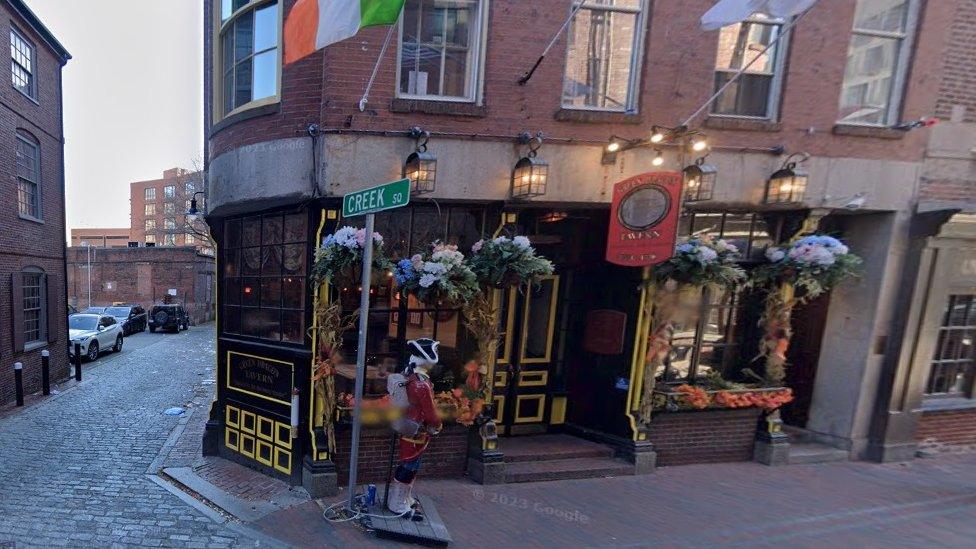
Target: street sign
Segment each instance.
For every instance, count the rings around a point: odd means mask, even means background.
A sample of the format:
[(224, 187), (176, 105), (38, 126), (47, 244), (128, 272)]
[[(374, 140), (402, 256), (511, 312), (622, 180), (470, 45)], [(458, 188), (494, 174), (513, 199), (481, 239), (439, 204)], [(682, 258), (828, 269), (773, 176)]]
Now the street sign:
[(349, 193), (343, 196), (343, 203), (342, 216), (346, 218), (373, 213), (405, 206), (409, 204), (410, 196), (410, 180), (406, 178), (374, 187)]

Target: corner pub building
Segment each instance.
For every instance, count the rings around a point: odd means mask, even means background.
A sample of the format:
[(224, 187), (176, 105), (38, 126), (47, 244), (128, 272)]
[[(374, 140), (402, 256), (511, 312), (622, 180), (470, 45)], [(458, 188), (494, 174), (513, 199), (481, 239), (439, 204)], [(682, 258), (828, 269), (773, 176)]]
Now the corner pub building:
[[(208, 219), (218, 249), (218, 385), (203, 448), (325, 495), (346, 478), (350, 438), (347, 413), (324, 413), (313, 387), (315, 304), (332, 299), (354, 309), (358, 288), (315, 287), (307, 278), (318, 242), (338, 227), (359, 222), (340, 218), (341, 195), (404, 176), (408, 157), (423, 160), (426, 179), (408, 207), (376, 216), (391, 257), (410, 257), (439, 239), (467, 252), (475, 241), (498, 234), (524, 234), (556, 265), (555, 274), (530, 291), (495, 295), (502, 338), (492, 366), (494, 430), (449, 425), (425, 457), (423, 476), (463, 476), (484, 483), (649, 472), (657, 465), (754, 459), (754, 442), (772, 439), (757, 409), (656, 411), (649, 425), (640, 425), (636, 417), (648, 330), (641, 270), (605, 262), (612, 186), (647, 171), (681, 171), (699, 156), (671, 143), (606, 152), (608, 142), (646, 139), (652, 126), (684, 119), (744, 64), (745, 52), (762, 50), (787, 23), (761, 16), (714, 32), (701, 32), (696, 21), (711, 0), (587, 2), (528, 83), (517, 83), (574, 7), (569, 0), (407, 0), (362, 111), (358, 105), (388, 32), (373, 28), (283, 67), (281, 29), (292, 0), (204, 0)], [(697, 121), (711, 146), (705, 163), (717, 170), (712, 195), (682, 204), (679, 232), (720, 235), (743, 249), (746, 269), (762, 257), (763, 247), (815, 229), (839, 236), (866, 261), (863, 276), (796, 311), (789, 382), (797, 397), (782, 413), (792, 432), (840, 449), (851, 459), (902, 459), (913, 446), (913, 428), (885, 429), (884, 405), (895, 383), (899, 347), (902, 270), (914, 268), (916, 192), (927, 132), (903, 132), (891, 126), (932, 113), (940, 74), (939, 56), (954, 3), (911, 0), (823, 0)], [(475, 348), (458, 311), (436, 309), (400, 296), (390, 279), (374, 284), (369, 318), (367, 398), (385, 393), (384, 375), (403, 364), (403, 342), (421, 335), (441, 340), (443, 371), (434, 379), (437, 392), (460, 385)], [(701, 320), (677, 330), (661, 386), (691, 383), (715, 375), (737, 380), (756, 354), (761, 297), (742, 291), (703, 295)], [(360, 481), (383, 481), (389, 456), (389, 430), (364, 429)], [(769, 177), (797, 153), (808, 153), (806, 190), (778, 201), (767, 188)], [(513, 183), (513, 169), (536, 148), (532, 162), (547, 169), (542, 185), (526, 190)], [(863, 37), (885, 50), (880, 70), (863, 68)], [(351, 392), (354, 367), (348, 364), (336, 373), (337, 392)], [(355, 357), (356, 337), (349, 333), (342, 353)]]

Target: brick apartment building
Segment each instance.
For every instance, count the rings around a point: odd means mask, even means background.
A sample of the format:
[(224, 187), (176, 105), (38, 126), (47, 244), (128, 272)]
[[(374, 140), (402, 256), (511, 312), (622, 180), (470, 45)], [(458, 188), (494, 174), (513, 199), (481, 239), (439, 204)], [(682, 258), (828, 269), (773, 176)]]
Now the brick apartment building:
[(13, 363), (23, 362), (26, 390), (32, 392), (40, 389), (42, 350), (50, 351), (54, 379), (65, 376), (68, 370), (64, 259), (65, 255), (65, 223), (62, 91), (62, 70), (71, 55), (21, 0), (0, 1), (0, 29), (10, 40), (11, 60), (6, 64), (10, 86), (0, 86), (0, 131), (4, 136), (0, 150), (0, 170), (4, 174), (2, 186), (5, 199), (0, 202), (0, 340), (0, 406), (14, 400)]
[[(195, 192), (204, 191), (201, 173), (179, 168), (172, 168), (164, 171), (161, 179), (130, 182), (130, 238), (141, 246), (194, 246), (202, 250), (209, 250), (208, 241), (202, 236), (206, 229), (198, 222), (188, 222), (186, 215)], [(197, 195), (198, 209), (204, 211), (204, 195)]]
[[(205, 1), (205, 166), (209, 188), (208, 221), (215, 235), (218, 270), (218, 394), (205, 439), (206, 449), (316, 490), (347, 458), (330, 453), (322, 411), (313, 397), (310, 360), (318, 350), (309, 334), (316, 289), (307, 284), (300, 292), (281, 282), (289, 298), (263, 302), (254, 292), (257, 277), (305, 275), (319, 238), (341, 225), (361, 221), (340, 219), (342, 194), (403, 176), (406, 158), (418, 150), (437, 157), (434, 191), (414, 198), (409, 208), (377, 216), (377, 230), (388, 236), (391, 254), (408, 257), (436, 238), (467, 247), (501, 230), (527, 234), (556, 265), (556, 274), (530, 296), (501, 296), (502, 308), (511, 312), (493, 371), (495, 426), (503, 437), (557, 431), (599, 440), (640, 469), (652, 462), (679, 463), (750, 457), (755, 418), (722, 412), (660, 413), (646, 431), (633, 420), (638, 397), (625, 388), (644, 373), (639, 347), (596, 357), (583, 348), (587, 311), (609, 309), (625, 313), (625, 342), (646, 340), (646, 326), (638, 323), (640, 270), (613, 267), (603, 261), (612, 185), (639, 173), (682, 170), (696, 159), (681, 147), (666, 143), (607, 154), (609, 142), (647, 139), (653, 126), (675, 127), (789, 24), (758, 14), (746, 22), (705, 33), (697, 22), (714, 1), (587, 3), (527, 84), (518, 83), (571, 11), (571, 1), (408, 0), (363, 110), (358, 107), (388, 29), (369, 29), (287, 66), (281, 66), (281, 25), (294, 0)], [(761, 255), (765, 244), (788, 241), (803, 225), (841, 236), (865, 261), (864, 276), (795, 314), (790, 383), (798, 397), (783, 414), (796, 436), (842, 450), (852, 459), (910, 459), (917, 448), (924, 407), (974, 408), (971, 325), (940, 326), (945, 309), (969, 311), (973, 291), (964, 276), (976, 276), (972, 218), (955, 214), (972, 210), (972, 143), (956, 137), (972, 130), (973, 0), (821, 0), (803, 20), (690, 125), (707, 136), (718, 177), (711, 199), (682, 205), (681, 234), (706, 231)], [(730, 352), (741, 366), (755, 355), (747, 337), (758, 313), (737, 297), (733, 306), (706, 303), (720, 319), (700, 325), (682, 346), (690, 359), (686, 377), (659, 381), (696, 383), (694, 372), (717, 371)], [(403, 309), (390, 287), (378, 286), (375, 316), (391, 318), (388, 336), (369, 343), (370, 356), (395, 356), (405, 333), (439, 337), (446, 368), (460, 380), (467, 346), (458, 314), (434, 323), (410, 303)], [(242, 355), (293, 376), (301, 392), (302, 423), (298, 440), (255, 439), (250, 421), (288, 424), (288, 405), (242, 391), (228, 383), (244, 365)], [(766, 188), (771, 175), (796, 153), (808, 153), (806, 194), (787, 203), (772, 203)], [(545, 136), (536, 158), (548, 163), (547, 188), (517, 194), (512, 169), (527, 152), (522, 133)], [(677, 431), (708, 437), (723, 424), (746, 421), (745, 440), (733, 429), (705, 441), (716, 453), (704, 456)], [(502, 459), (485, 448), (469, 449), (469, 475)], [(953, 334), (952, 360), (931, 362), (940, 331)], [(930, 265), (959, 274), (934, 292), (925, 274)], [(897, 126), (935, 114), (952, 123), (906, 132)], [(265, 262), (291, 247), (306, 249), (268, 267)], [(947, 247), (958, 264), (938, 260), (936, 250)], [(531, 311), (533, 299), (548, 304), (547, 314)], [(430, 134), (427, 143), (417, 142), (414, 126)], [(716, 325), (737, 327), (722, 333), (709, 332)]]
[[(88, 249), (84, 247), (73, 247), (68, 249), (67, 275), (69, 303), (81, 309), (90, 306), (104, 306), (116, 303), (140, 304), (148, 310), (152, 304), (160, 302), (169, 294), (185, 306), (194, 323), (206, 322), (214, 319), (214, 257), (201, 253), (192, 246), (171, 247), (137, 247)], [(89, 300), (89, 263), (91, 271)]]
[(130, 229), (126, 228), (71, 228), (69, 246), (115, 247), (128, 247), (130, 240)]

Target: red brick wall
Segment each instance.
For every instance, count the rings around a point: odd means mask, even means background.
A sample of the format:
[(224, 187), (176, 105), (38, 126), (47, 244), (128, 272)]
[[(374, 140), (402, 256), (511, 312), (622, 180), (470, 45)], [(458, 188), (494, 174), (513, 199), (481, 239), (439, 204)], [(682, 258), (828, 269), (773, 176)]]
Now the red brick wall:
[(976, 447), (976, 409), (962, 410), (923, 412), (916, 433), (916, 439), (924, 446), (937, 446), (941, 445), (958, 446), (971, 446)]
[(661, 466), (700, 463), (747, 461), (752, 459), (757, 423), (760, 413), (758, 409), (751, 409), (662, 413), (654, 416), (650, 425), (650, 439), (657, 453), (657, 464)]
[[(37, 102), (32, 101), (11, 86), (9, 66), (5, 73), (6, 83), (0, 87), (0, 197), (0, 273), (0, 405), (14, 400), (13, 362), (24, 363), (25, 388), (28, 393), (40, 390), (40, 348), (25, 352), (14, 352), (12, 330), (23, 328), (13, 326), (12, 316), (14, 304), (11, 299), (11, 277), (26, 267), (40, 267), (54, 283), (55, 290), (47, 298), (56, 305), (57, 317), (51, 328), (58, 329), (57, 340), (46, 347), (51, 352), (52, 380), (66, 377), (68, 372), (67, 346), (65, 339), (67, 334), (63, 262), (66, 231), (63, 214), (64, 200), (62, 164), (63, 142), (61, 127), (61, 60), (39, 36), (11, 10), (8, 3), (2, 2), (0, 6), (0, 36), (9, 37), (11, 24), (34, 45), (36, 60)], [(42, 223), (18, 217), (15, 138), (18, 130), (27, 132), (36, 138), (40, 145), (41, 168), (40, 183)]]
[[(205, 191), (201, 172), (192, 172), (178, 168), (173, 168), (164, 171), (162, 179), (130, 182), (130, 229), (131, 239), (142, 244), (146, 243), (145, 221), (152, 218), (156, 224), (156, 229), (152, 233), (155, 238), (155, 246), (163, 246), (165, 234), (175, 234), (176, 245), (185, 245), (185, 234), (193, 234), (186, 226), (186, 201), (191, 199), (193, 193), (186, 193), (186, 182), (193, 182), (195, 191)], [(165, 198), (163, 189), (167, 186), (175, 186), (175, 198)], [(165, 218), (172, 218), (175, 222), (176, 230), (166, 230), (164, 222)], [(146, 188), (155, 188), (155, 199), (150, 202), (145, 199)], [(155, 204), (155, 214), (147, 216), (145, 209), (147, 203)], [(165, 213), (165, 207), (167, 203), (173, 204), (173, 213)], [(200, 247), (205, 243), (195, 235), (196, 239), (193, 245)], [(204, 203), (202, 197), (198, 197), (198, 208), (203, 209)]]
[[(462, 426), (454, 424), (445, 426), (442, 432), (434, 438), (422, 458), (420, 476), (429, 478), (440, 477), (459, 477), (464, 475), (466, 467), (467, 443), (468, 429)], [(376, 429), (364, 428), (361, 435), (357, 481), (361, 483), (366, 482), (380, 483), (386, 481), (390, 455), (391, 430), (385, 429)], [(339, 426), (337, 430), (337, 452), (334, 460), (341, 484), (347, 479), (351, 446), (351, 426)]]
[[(619, 117), (586, 122), (557, 120), (565, 59), (565, 40), (560, 41), (526, 87), (515, 82), (530, 66), (568, 14), (569, 4), (563, 0), (491, 1), (484, 90), (486, 116), (391, 112), (398, 47), (391, 47), (379, 71), (366, 112), (359, 112), (357, 106), (387, 29), (366, 29), (354, 37), (283, 68), (281, 102), (275, 112), (228, 125), (210, 136), (211, 159), (230, 149), (267, 140), (297, 137), (311, 121), (324, 128), (348, 131), (403, 131), (416, 124), (434, 132), (513, 136), (524, 130), (542, 130), (550, 137), (605, 142), (612, 133), (626, 137), (643, 137), (651, 123), (672, 125), (695, 110), (712, 92), (718, 33), (699, 30), (696, 19), (713, 4), (713, 0), (689, 0), (685, 2), (653, 2), (639, 97), (639, 111), (630, 124), (619, 124)], [(853, 20), (854, 3), (849, 0), (822, 0), (797, 27), (792, 38), (782, 111), (782, 128), (776, 131), (708, 130), (716, 145), (768, 147), (779, 144), (816, 155), (910, 160), (922, 157), (926, 132), (909, 133), (896, 140), (832, 134)], [(905, 97), (903, 118), (912, 119), (933, 113), (941, 66), (939, 60), (945, 46), (944, 31), (955, 11), (951, 2), (925, 2)], [(205, 97), (208, 104), (212, 94), (212, 1), (205, 0)], [(287, 10), (294, 1), (283, 0)]]
[(956, 4), (955, 13), (947, 32), (947, 45), (943, 58), (944, 67), (939, 89), (936, 113), (940, 118), (949, 118), (954, 104), (966, 107), (965, 122), (976, 122), (976, 72), (974, 68), (976, 62), (976, 0), (946, 0), (946, 4)]

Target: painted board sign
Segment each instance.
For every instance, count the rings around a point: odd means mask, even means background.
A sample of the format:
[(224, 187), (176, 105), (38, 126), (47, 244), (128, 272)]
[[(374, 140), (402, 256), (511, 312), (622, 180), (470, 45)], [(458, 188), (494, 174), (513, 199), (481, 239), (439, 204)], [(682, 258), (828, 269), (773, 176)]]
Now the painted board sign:
[(617, 265), (639, 267), (652, 265), (665, 261), (673, 255), (677, 230), (682, 178), (679, 172), (653, 172), (639, 175), (614, 184), (606, 254), (606, 261)]
[(294, 367), (292, 363), (265, 358), (251, 355), (228, 351), (227, 356), (227, 379), (226, 385), (230, 389), (284, 405), (291, 406), (291, 395), (294, 384)]
[(587, 312), (585, 325), (583, 347), (584, 351), (594, 354), (605, 355), (619, 355), (623, 353), (625, 331), (627, 319), (627, 314), (621, 311), (602, 309)]

